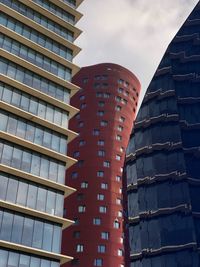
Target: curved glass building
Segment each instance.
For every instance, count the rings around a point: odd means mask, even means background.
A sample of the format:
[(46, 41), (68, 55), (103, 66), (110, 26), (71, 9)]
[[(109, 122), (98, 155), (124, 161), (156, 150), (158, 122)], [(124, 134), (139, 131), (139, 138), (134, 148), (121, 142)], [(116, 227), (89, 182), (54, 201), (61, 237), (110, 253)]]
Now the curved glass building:
[(77, 161), (66, 155), (68, 142), (78, 135), (68, 129), (68, 119), (79, 111), (69, 104), (70, 97), (80, 88), (71, 83), (71, 77), (78, 71), (78, 67), (72, 63), (72, 59), (80, 50), (73, 42), (81, 32), (75, 25), (82, 15), (75, 9), (82, 1), (70, 0), (57, 1), (37, 0), (30, 1), (24, 0), (0, 0), (1, 15), (0, 52), (0, 181), (0, 267), (58, 267), (63, 263), (70, 261), (71, 257), (61, 254), (61, 244), (62, 230), (71, 225), (73, 221), (63, 218), (63, 208), (64, 198), (74, 192), (73, 188), (65, 186), (65, 170)]
[(126, 171), (128, 183), (128, 204), (130, 249), (131, 267), (169, 266), (174, 267), (200, 267), (199, 253), (200, 249), (200, 143), (200, 4), (198, 3), (169, 46), (148, 88), (134, 126), (127, 152)]

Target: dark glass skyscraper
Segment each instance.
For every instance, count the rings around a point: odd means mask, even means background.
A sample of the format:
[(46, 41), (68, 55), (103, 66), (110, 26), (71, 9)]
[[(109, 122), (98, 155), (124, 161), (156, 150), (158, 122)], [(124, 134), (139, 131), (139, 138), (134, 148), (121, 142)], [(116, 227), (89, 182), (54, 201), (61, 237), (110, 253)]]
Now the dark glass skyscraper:
[(148, 88), (134, 126), (127, 153), (126, 172), (128, 183), (129, 232), (131, 253), (131, 267), (148, 267), (152, 266), (161, 267), (167, 266), (174, 267), (200, 267), (199, 251), (200, 247), (200, 122), (200, 5), (199, 2), (169, 46)]
[(80, 50), (73, 42), (81, 32), (75, 25), (81, 15), (75, 8), (83, 1), (69, 0), (57, 1), (37, 0), (0, 0), (1, 15), (0, 51), (1, 55), (0, 60), (0, 267), (57, 267), (73, 258), (61, 254), (61, 238), (62, 230), (72, 224), (71, 220), (63, 218), (63, 206), (64, 198), (74, 192), (72, 188), (65, 186), (65, 169), (77, 161), (65, 155), (68, 142), (77, 135), (68, 129), (68, 119), (78, 111), (69, 104), (70, 98), (79, 88), (71, 83), (71, 77), (77, 72), (78, 67), (72, 63), (72, 59)]

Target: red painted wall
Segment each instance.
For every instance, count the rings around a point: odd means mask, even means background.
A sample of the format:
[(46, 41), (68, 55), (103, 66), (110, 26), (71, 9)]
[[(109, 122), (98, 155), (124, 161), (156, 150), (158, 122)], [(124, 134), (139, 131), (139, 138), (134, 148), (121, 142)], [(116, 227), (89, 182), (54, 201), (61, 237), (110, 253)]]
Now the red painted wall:
[[(73, 220), (77, 218), (79, 223), (70, 227), (63, 231), (62, 253), (73, 256), (76, 260), (75, 261), (64, 265), (65, 267), (74, 266), (89, 267), (94, 266), (95, 259), (102, 259), (104, 267), (120, 267), (125, 266), (125, 259), (129, 258), (124, 252), (122, 257), (118, 255), (118, 250), (126, 248), (127, 254), (128, 244), (126, 240), (122, 240), (124, 229), (124, 223), (125, 217), (119, 217), (118, 212), (123, 210), (123, 202), (127, 203), (125, 193), (122, 198), (122, 194), (119, 189), (123, 187), (124, 180), (116, 181), (116, 175), (122, 177), (121, 169), (123, 166), (125, 154), (125, 150), (127, 146), (135, 115), (140, 88), (140, 84), (136, 76), (126, 69), (116, 64), (105, 63), (82, 68), (74, 77), (73, 82), (82, 88), (71, 100), (71, 104), (80, 109), (80, 113), (70, 121), (70, 129), (79, 132), (79, 136), (68, 145), (68, 155), (74, 157), (74, 152), (80, 152), (77, 158), (79, 162), (66, 171), (66, 185), (76, 188), (77, 192), (72, 195), (65, 200), (66, 217)], [(97, 249), (99, 245), (106, 245), (106, 253), (99, 253)], [(101, 232), (109, 232), (109, 240), (105, 240), (101, 239)], [(93, 218), (101, 218), (101, 225), (93, 225)], [(78, 244), (84, 245), (83, 252), (76, 252), (76, 248)], [(106, 213), (99, 213), (99, 206), (105, 206), (107, 210)], [(77, 208), (81, 205), (85, 205), (85, 212), (79, 213)], [(120, 223), (120, 228), (116, 230), (113, 226), (115, 219)], [(88, 181), (88, 189), (81, 188), (81, 182)], [(97, 194), (104, 194), (104, 201), (97, 200)], [(104, 161), (110, 161), (110, 168), (102, 166)], [(98, 156), (98, 150), (105, 150), (105, 156)], [(97, 177), (97, 171), (104, 171), (104, 177)], [(107, 183), (108, 187), (106, 190), (101, 188), (101, 183)], [(98, 140), (104, 140), (104, 147), (97, 144)], [(93, 129), (99, 129), (99, 135), (93, 135)], [(80, 237), (74, 237), (74, 231), (80, 231)], [(101, 126), (101, 121), (107, 121), (107, 126)], [(116, 135), (121, 135), (122, 141), (116, 140)], [(98, 116), (98, 111), (104, 111), (103, 116)], [(82, 139), (86, 142), (80, 147), (79, 143)], [(117, 198), (123, 200), (121, 204), (116, 203)], [(103, 94), (110, 94), (110, 98), (104, 98)], [(106, 104), (102, 107), (98, 104), (102, 101)], [(117, 111), (115, 106), (121, 106), (121, 110)], [(121, 116), (125, 118), (124, 122), (119, 121)], [(115, 97), (121, 97), (122, 101), (117, 101)], [(117, 160), (115, 155), (120, 155), (121, 159)], [(73, 172), (77, 173), (77, 177), (72, 177)], [(119, 126), (124, 127), (121, 132), (118, 128)], [(102, 97), (96, 95), (102, 93)], [(121, 88), (122, 92), (117, 91)], [(119, 150), (123, 147), (124, 151)]]

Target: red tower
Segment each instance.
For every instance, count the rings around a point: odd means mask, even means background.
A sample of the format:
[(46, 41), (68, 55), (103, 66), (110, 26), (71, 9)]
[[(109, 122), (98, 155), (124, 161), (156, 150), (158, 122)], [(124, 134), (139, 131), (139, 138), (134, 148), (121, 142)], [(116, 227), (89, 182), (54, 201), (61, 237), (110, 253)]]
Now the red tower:
[(69, 144), (68, 151), (69, 155), (76, 158), (78, 161), (75, 165), (68, 169), (66, 176), (66, 184), (77, 189), (76, 193), (70, 196), (65, 200), (66, 216), (75, 221), (75, 225), (68, 228), (63, 232), (63, 252), (74, 257), (73, 261), (65, 265), (65, 267), (74, 266), (78, 265), (82, 267), (102, 266), (109, 267), (121, 267), (125, 266), (125, 259), (124, 248), (126, 245), (124, 238), (124, 221), (123, 202), (122, 195), (126, 199), (126, 195), (122, 194), (123, 186), (122, 171), (124, 161), (125, 153), (135, 116), (140, 88), (140, 84), (135, 75), (128, 70), (116, 64), (105, 63), (82, 68), (74, 77), (73, 82), (82, 88), (71, 100), (71, 104), (81, 110), (70, 122), (70, 128), (80, 135)]

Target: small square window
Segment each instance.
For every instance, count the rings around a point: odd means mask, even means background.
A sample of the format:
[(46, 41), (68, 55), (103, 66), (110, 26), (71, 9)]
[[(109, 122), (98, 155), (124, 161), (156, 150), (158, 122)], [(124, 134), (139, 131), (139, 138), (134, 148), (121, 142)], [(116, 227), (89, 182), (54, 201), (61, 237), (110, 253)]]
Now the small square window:
[(105, 103), (104, 101), (99, 101), (98, 104), (99, 107), (104, 107)]
[(76, 248), (76, 252), (83, 252), (84, 248), (85, 247), (81, 244), (77, 244)]
[(121, 160), (121, 156), (120, 155), (116, 155), (116, 160), (120, 161)]
[(73, 233), (73, 237), (78, 239), (79, 237), (80, 239), (80, 231), (74, 231)]
[(119, 120), (121, 122), (125, 122), (125, 118), (124, 117), (120, 117)]
[(109, 232), (101, 232), (101, 239), (108, 240), (109, 238)]
[(118, 211), (118, 217), (122, 217), (123, 215), (122, 211)]
[(106, 251), (106, 246), (104, 245), (98, 245), (98, 253), (105, 253)]
[(84, 100), (85, 99), (85, 95), (81, 95), (79, 98), (80, 100)]
[(98, 171), (97, 173), (97, 177), (104, 177), (104, 171)]
[(107, 207), (103, 206), (100, 206), (99, 208), (99, 212), (102, 213), (106, 213), (107, 211)]
[(82, 182), (81, 184), (81, 188), (88, 188), (88, 182)]
[(96, 225), (101, 225), (101, 219), (99, 218), (93, 218), (93, 224)]
[(108, 161), (104, 161), (103, 164), (103, 166), (109, 168), (110, 166), (110, 162)]
[(98, 129), (94, 129), (93, 131), (93, 135), (98, 136), (100, 132)]
[(103, 157), (105, 156), (105, 151), (103, 150), (99, 150), (98, 152), (98, 156)]
[(80, 127), (83, 127), (84, 126), (84, 122), (82, 121), (78, 123), (79, 128)]
[(71, 177), (72, 178), (74, 179), (78, 177), (78, 173), (76, 172), (72, 172)]
[(117, 175), (116, 177), (116, 181), (120, 182), (121, 180), (121, 176)]
[(104, 195), (102, 194), (97, 194), (97, 200), (103, 201), (104, 199)]
[(73, 153), (73, 157), (74, 157), (76, 158), (80, 156), (80, 152), (78, 151), (76, 151)]
[(101, 111), (101, 110), (97, 112), (98, 117), (99, 116), (103, 116), (104, 115), (104, 111)]
[(104, 140), (98, 140), (98, 143), (96, 143), (100, 146), (104, 146), (105, 143)]
[(78, 207), (78, 212), (80, 213), (84, 213), (86, 211), (86, 207), (83, 205), (79, 206)]
[(119, 205), (123, 204), (122, 203), (121, 199), (119, 198), (116, 199), (116, 204)]
[(101, 183), (101, 189), (108, 189), (108, 184), (106, 183)]
[(103, 94), (101, 92), (97, 92), (96, 95), (96, 97), (103, 97)]
[(100, 125), (104, 127), (108, 125), (108, 121), (104, 121), (106, 120), (102, 121), (101, 120)]
[(118, 105), (115, 107), (116, 112), (117, 111), (121, 111), (122, 107)]
[(118, 256), (123, 256), (123, 250), (122, 249), (118, 249)]
[(123, 89), (122, 88), (118, 88), (118, 92), (121, 93), (123, 93)]
[(120, 227), (120, 223), (118, 221), (114, 221), (113, 227), (116, 229), (119, 229)]
[(123, 84), (124, 82), (124, 80), (120, 79), (118, 81), (119, 84)]
[(118, 131), (122, 132), (123, 130), (123, 126), (119, 125), (117, 128)]
[(82, 109), (86, 108), (86, 103), (82, 103), (80, 108)]
[(122, 140), (122, 136), (118, 135), (116, 135), (116, 140), (121, 141)]
[(99, 83), (95, 83), (94, 86), (95, 89), (100, 88), (100, 84)]
[(104, 93), (103, 96), (105, 98), (109, 98), (110, 97), (110, 93)]
[(98, 258), (99, 259), (95, 259), (94, 262), (94, 266), (98, 266), (99, 267), (103, 266), (103, 260)]
[(80, 140), (79, 142), (79, 146), (84, 146), (86, 142), (84, 141), (86, 140)]
[(85, 84), (88, 82), (88, 78), (84, 78), (83, 81), (84, 85)]

